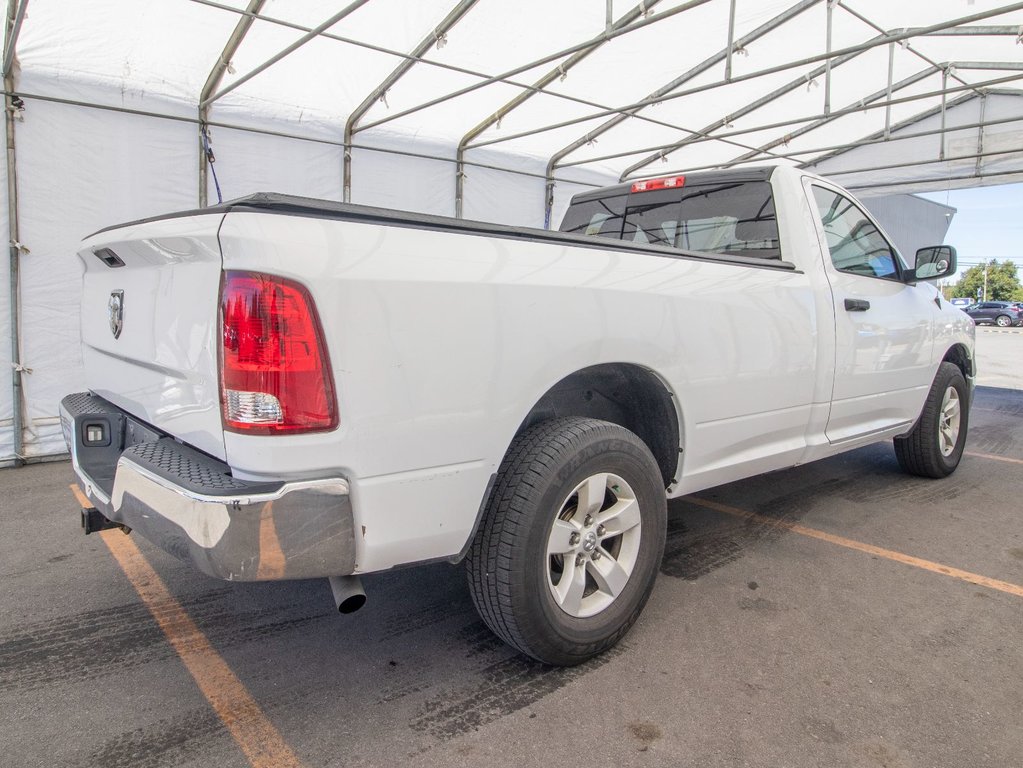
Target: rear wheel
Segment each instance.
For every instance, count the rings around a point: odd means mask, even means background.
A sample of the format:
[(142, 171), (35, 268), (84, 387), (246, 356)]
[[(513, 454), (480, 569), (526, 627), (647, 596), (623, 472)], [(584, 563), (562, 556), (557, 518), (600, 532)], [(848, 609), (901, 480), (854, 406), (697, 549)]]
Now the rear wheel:
[(467, 574), (474, 603), (485, 623), (508, 644), (542, 662), (559, 665), (579, 664), (613, 646), (634, 624), (652, 589), (663, 552), (666, 523), (666, 498), (658, 466), (646, 445), (636, 435), (620, 426), (592, 419), (566, 418), (544, 422), (527, 429), (515, 439), (505, 458), (479, 530), (467, 555)]
[(969, 404), (969, 394), (966, 381), (958, 366), (944, 361), (940, 366), (929, 393), (919, 420), (910, 433), (894, 440), (896, 456), (902, 469), (908, 473), (924, 477), (941, 478), (950, 475), (959, 464), (964, 449), (968, 426)]
[(1000, 327), (1010, 327), (1013, 323), (1012, 319), (1007, 315), (998, 315), (995, 320), (996, 325)]

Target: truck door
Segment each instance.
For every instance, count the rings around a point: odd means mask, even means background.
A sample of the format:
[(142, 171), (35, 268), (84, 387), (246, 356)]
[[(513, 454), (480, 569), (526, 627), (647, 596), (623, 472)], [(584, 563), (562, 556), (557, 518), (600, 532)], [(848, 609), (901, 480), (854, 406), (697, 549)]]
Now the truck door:
[(829, 442), (836, 443), (916, 421), (933, 377), (933, 323), (939, 310), (934, 301), (935, 289), (926, 283), (908, 284), (902, 280), (905, 268), (896, 250), (866, 212), (843, 192), (815, 180), (806, 182), (809, 201), (816, 209), (821, 249), (835, 307), (836, 359), (832, 402), (826, 432)]

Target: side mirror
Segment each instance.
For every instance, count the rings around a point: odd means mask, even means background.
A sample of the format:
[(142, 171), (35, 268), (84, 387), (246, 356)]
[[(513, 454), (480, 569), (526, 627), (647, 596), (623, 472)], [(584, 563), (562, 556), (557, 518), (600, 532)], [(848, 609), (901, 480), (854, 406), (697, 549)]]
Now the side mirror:
[(957, 269), (957, 254), (954, 247), (945, 245), (922, 248), (916, 252), (916, 260), (914, 269), (907, 274), (907, 282), (922, 280), (928, 281), (935, 280), (954, 274)]

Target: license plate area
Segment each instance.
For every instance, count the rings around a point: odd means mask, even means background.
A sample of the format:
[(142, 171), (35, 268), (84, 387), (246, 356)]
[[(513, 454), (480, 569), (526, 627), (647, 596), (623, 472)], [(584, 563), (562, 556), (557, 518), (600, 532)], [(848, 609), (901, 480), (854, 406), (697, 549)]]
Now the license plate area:
[(111, 409), (110, 411), (79, 414), (74, 419), (74, 437), (79, 467), (108, 498), (112, 494), (118, 459), (125, 449), (141, 443), (159, 440), (163, 435), (150, 427), (121, 412)]

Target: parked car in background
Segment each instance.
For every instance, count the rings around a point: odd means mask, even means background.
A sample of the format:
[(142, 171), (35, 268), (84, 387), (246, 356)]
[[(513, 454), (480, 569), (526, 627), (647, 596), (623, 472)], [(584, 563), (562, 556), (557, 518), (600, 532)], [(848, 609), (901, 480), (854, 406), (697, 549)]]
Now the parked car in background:
[(978, 324), (990, 323), (1001, 327), (1007, 327), (1023, 324), (1023, 310), (1008, 301), (984, 301), (971, 306), (963, 310)]

